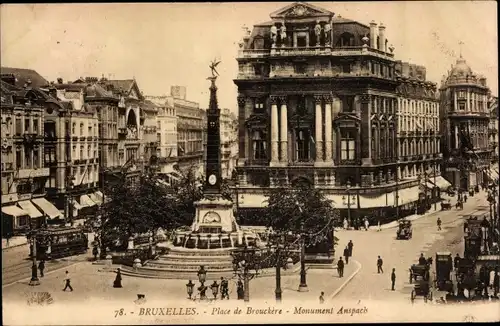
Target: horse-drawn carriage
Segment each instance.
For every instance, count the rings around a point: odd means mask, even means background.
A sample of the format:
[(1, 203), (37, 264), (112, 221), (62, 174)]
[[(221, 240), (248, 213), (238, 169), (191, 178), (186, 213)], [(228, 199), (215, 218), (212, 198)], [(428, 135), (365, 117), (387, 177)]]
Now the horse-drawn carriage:
[(433, 296), (432, 295), (431, 286), (429, 280), (420, 280), (415, 283), (414, 288), (411, 293), (411, 302), (413, 303), (416, 297), (419, 296), (423, 296), (424, 300), (424, 302), (431, 301)]
[(453, 290), (453, 283), (451, 279), (451, 273), (453, 269), (453, 262), (452, 257), (450, 252), (437, 252), (436, 255), (436, 285), (437, 289), (441, 291), (445, 291), (449, 292)]
[(412, 225), (411, 221), (402, 219), (404, 220), (402, 220), (399, 221), (399, 225), (396, 236), (396, 239), (411, 239), (412, 237)]
[(445, 201), (442, 201), (441, 204), (441, 208), (442, 212), (444, 210), (450, 210), (452, 206), (451, 203), (450, 199), (449, 199)]
[(413, 264), (410, 268), (410, 284), (415, 283), (414, 288), (411, 293), (411, 302), (413, 302), (417, 296), (424, 296), (424, 302), (427, 302), (428, 300), (432, 300), (431, 284), (430, 275), (430, 267), (432, 263), (432, 258), (425, 259), (422, 255), (418, 264)]

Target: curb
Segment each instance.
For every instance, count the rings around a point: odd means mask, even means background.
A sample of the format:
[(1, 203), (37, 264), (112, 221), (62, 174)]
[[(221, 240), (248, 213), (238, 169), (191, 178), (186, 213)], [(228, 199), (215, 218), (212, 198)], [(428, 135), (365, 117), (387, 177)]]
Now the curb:
[(23, 246), (28, 244), (28, 242), (23, 243), (14, 245), (10, 245), (6, 247), (2, 247), (2, 251), (7, 250), (18, 247)]
[[(74, 262), (74, 263), (69, 265), (60, 267), (56, 269), (50, 271), (46, 273), (43, 274), (45, 275), (49, 275), (53, 273), (57, 272), (61, 270), (85, 262)], [(23, 281), (31, 280), (31, 276), (30, 276), (23, 279), (12, 282), (8, 284), (2, 285), (2, 289)]]
[(351, 261), (355, 262), (358, 267), (357, 268), (340, 287), (336, 289), (332, 295), (330, 296), (329, 300), (332, 300), (337, 294), (341, 292), (344, 287), (355, 277), (360, 270), (362, 266), (358, 261), (354, 260)]

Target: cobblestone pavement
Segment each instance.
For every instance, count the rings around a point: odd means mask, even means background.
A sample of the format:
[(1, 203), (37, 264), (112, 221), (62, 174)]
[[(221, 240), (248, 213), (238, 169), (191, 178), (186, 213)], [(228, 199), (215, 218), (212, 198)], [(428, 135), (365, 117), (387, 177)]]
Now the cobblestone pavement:
[[(440, 211), (413, 221), (413, 238), (408, 240), (396, 240), (396, 228), (379, 231), (340, 231), (335, 234), (339, 239), (339, 253), (351, 239), (354, 243), (353, 258), (359, 261), (362, 266), (361, 270), (345, 288), (336, 296), (335, 300), (350, 299), (367, 299), (402, 302), (402, 300), (409, 300), (413, 285), (409, 283), (409, 267), (417, 262), (421, 252), (426, 257), (431, 257), (435, 260), (436, 251), (450, 251), (454, 257), (457, 252), (463, 257), (463, 216), (474, 211), (480, 207), (487, 208), (486, 196), (483, 191), (468, 200), (461, 212), (454, 209), (447, 211)], [(396, 290), (391, 292), (391, 282), (390, 277), (392, 268), (396, 268)], [(382, 257), (384, 273), (378, 275), (376, 264), (378, 254)], [(441, 219), (443, 229), (438, 232), (436, 222), (438, 215)], [(435, 264), (431, 268), (435, 272)], [(422, 298), (417, 296), (417, 300)]]

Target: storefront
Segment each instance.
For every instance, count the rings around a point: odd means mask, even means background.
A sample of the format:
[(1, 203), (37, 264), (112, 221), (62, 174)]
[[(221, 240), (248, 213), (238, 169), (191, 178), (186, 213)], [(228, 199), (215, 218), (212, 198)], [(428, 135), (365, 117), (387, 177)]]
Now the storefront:
[(47, 223), (61, 221), (65, 218), (64, 217), (63, 213), (56, 208), (53, 204), (44, 198), (43, 197), (41, 198), (37, 198), (32, 200), (32, 202), (45, 216), (47, 220)]
[(15, 205), (10, 205), (1, 207), (2, 231), (2, 237), (9, 237), (26, 232), (29, 228), (30, 217), (28, 213), (22, 209)]

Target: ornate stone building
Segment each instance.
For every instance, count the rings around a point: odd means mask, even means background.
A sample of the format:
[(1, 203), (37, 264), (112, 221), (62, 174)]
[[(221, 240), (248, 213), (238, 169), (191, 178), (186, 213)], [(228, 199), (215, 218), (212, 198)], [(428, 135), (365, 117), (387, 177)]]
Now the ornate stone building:
[[(398, 123), (397, 130), (398, 166), (398, 182), (404, 183), (409, 180), (421, 180), (420, 186), (402, 187), (400, 193), (398, 190), (398, 204), (403, 206), (403, 210), (412, 210), (416, 203), (422, 204), (422, 210), (426, 210), (431, 202), (437, 202), (440, 197), (440, 191), (446, 190), (451, 184), (441, 176), (440, 164), (442, 157), (440, 150), (439, 105), (436, 83), (431, 82), (426, 80), (426, 71), (425, 67), (405, 62), (397, 61), (395, 67), (398, 84), (397, 90), (398, 100), (397, 119)], [(379, 138), (377, 130), (373, 130), (373, 143), (377, 143)]]
[[(489, 89), (486, 82), (486, 78), (476, 75), (461, 56), (443, 78), (440, 89), (440, 120), (442, 133), (441, 148), (444, 156), (443, 167), (445, 177), (458, 189), (469, 189), (483, 182), (483, 172), (489, 165), (491, 158), (491, 149), (489, 145), (488, 132), (490, 113), (488, 106), (488, 99)], [(461, 145), (461, 135), (469, 136), (474, 149), (471, 153), (475, 159), (471, 162), (465, 162), (459, 150)], [(461, 168), (467, 165), (467, 169)]]
[(496, 164), (498, 171), (499, 151), (498, 137), (499, 127), (499, 114), (498, 101), (498, 97), (490, 97), (488, 105), (489, 107), (490, 117), (488, 133), (489, 135), (489, 143), (491, 147), (492, 151), (492, 164)]
[(220, 116), (221, 149), (221, 169), (222, 167), (221, 176), (223, 178), (231, 178), (234, 170), (235, 170), (238, 156), (238, 138), (237, 140), (238, 132), (238, 124), (236, 116), (228, 109), (222, 109)]
[[(240, 208), (258, 208), (266, 205), (265, 190), (280, 183), (291, 184), (306, 182), (324, 190), (335, 206), (352, 219), (366, 215), (373, 216), (374, 211), (390, 215), (395, 206), (397, 147), (397, 85), (393, 49), (386, 37), (385, 25), (373, 22), (368, 25), (341, 17), (332, 12), (303, 3), (295, 3), (271, 14), (271, 21), (257, 25), (243, 37), (238, 57), (239, 74), (234, 81), (238, 88), (239, 122), (239, 159), (238, 163), (239, 189), (238, 203)], [(403, 181), (409, 184), (417, 185), (417, 181)]]
[[(2, 227), (3, 235), (10, 235), (28, 229), (31, 221), (41, 218), (46, 212), (35, 205), (34, 202), (45, 204), (45, 184), (50, 170), (44, 166), (44, 128), (43, 124), (44, 114), (43, 106), (35, 100), (39, 94), (39, 90), (33, 87), (30, 79), (26, 79), (24, 86), (19, 87), (16, 82), (15, 69), (11, 69), (9, 74), (2, 74), (0, 87), (1, 107), (1, 195), (2, 217)], [(25, 73), (25, 69), (19, 69)]]

